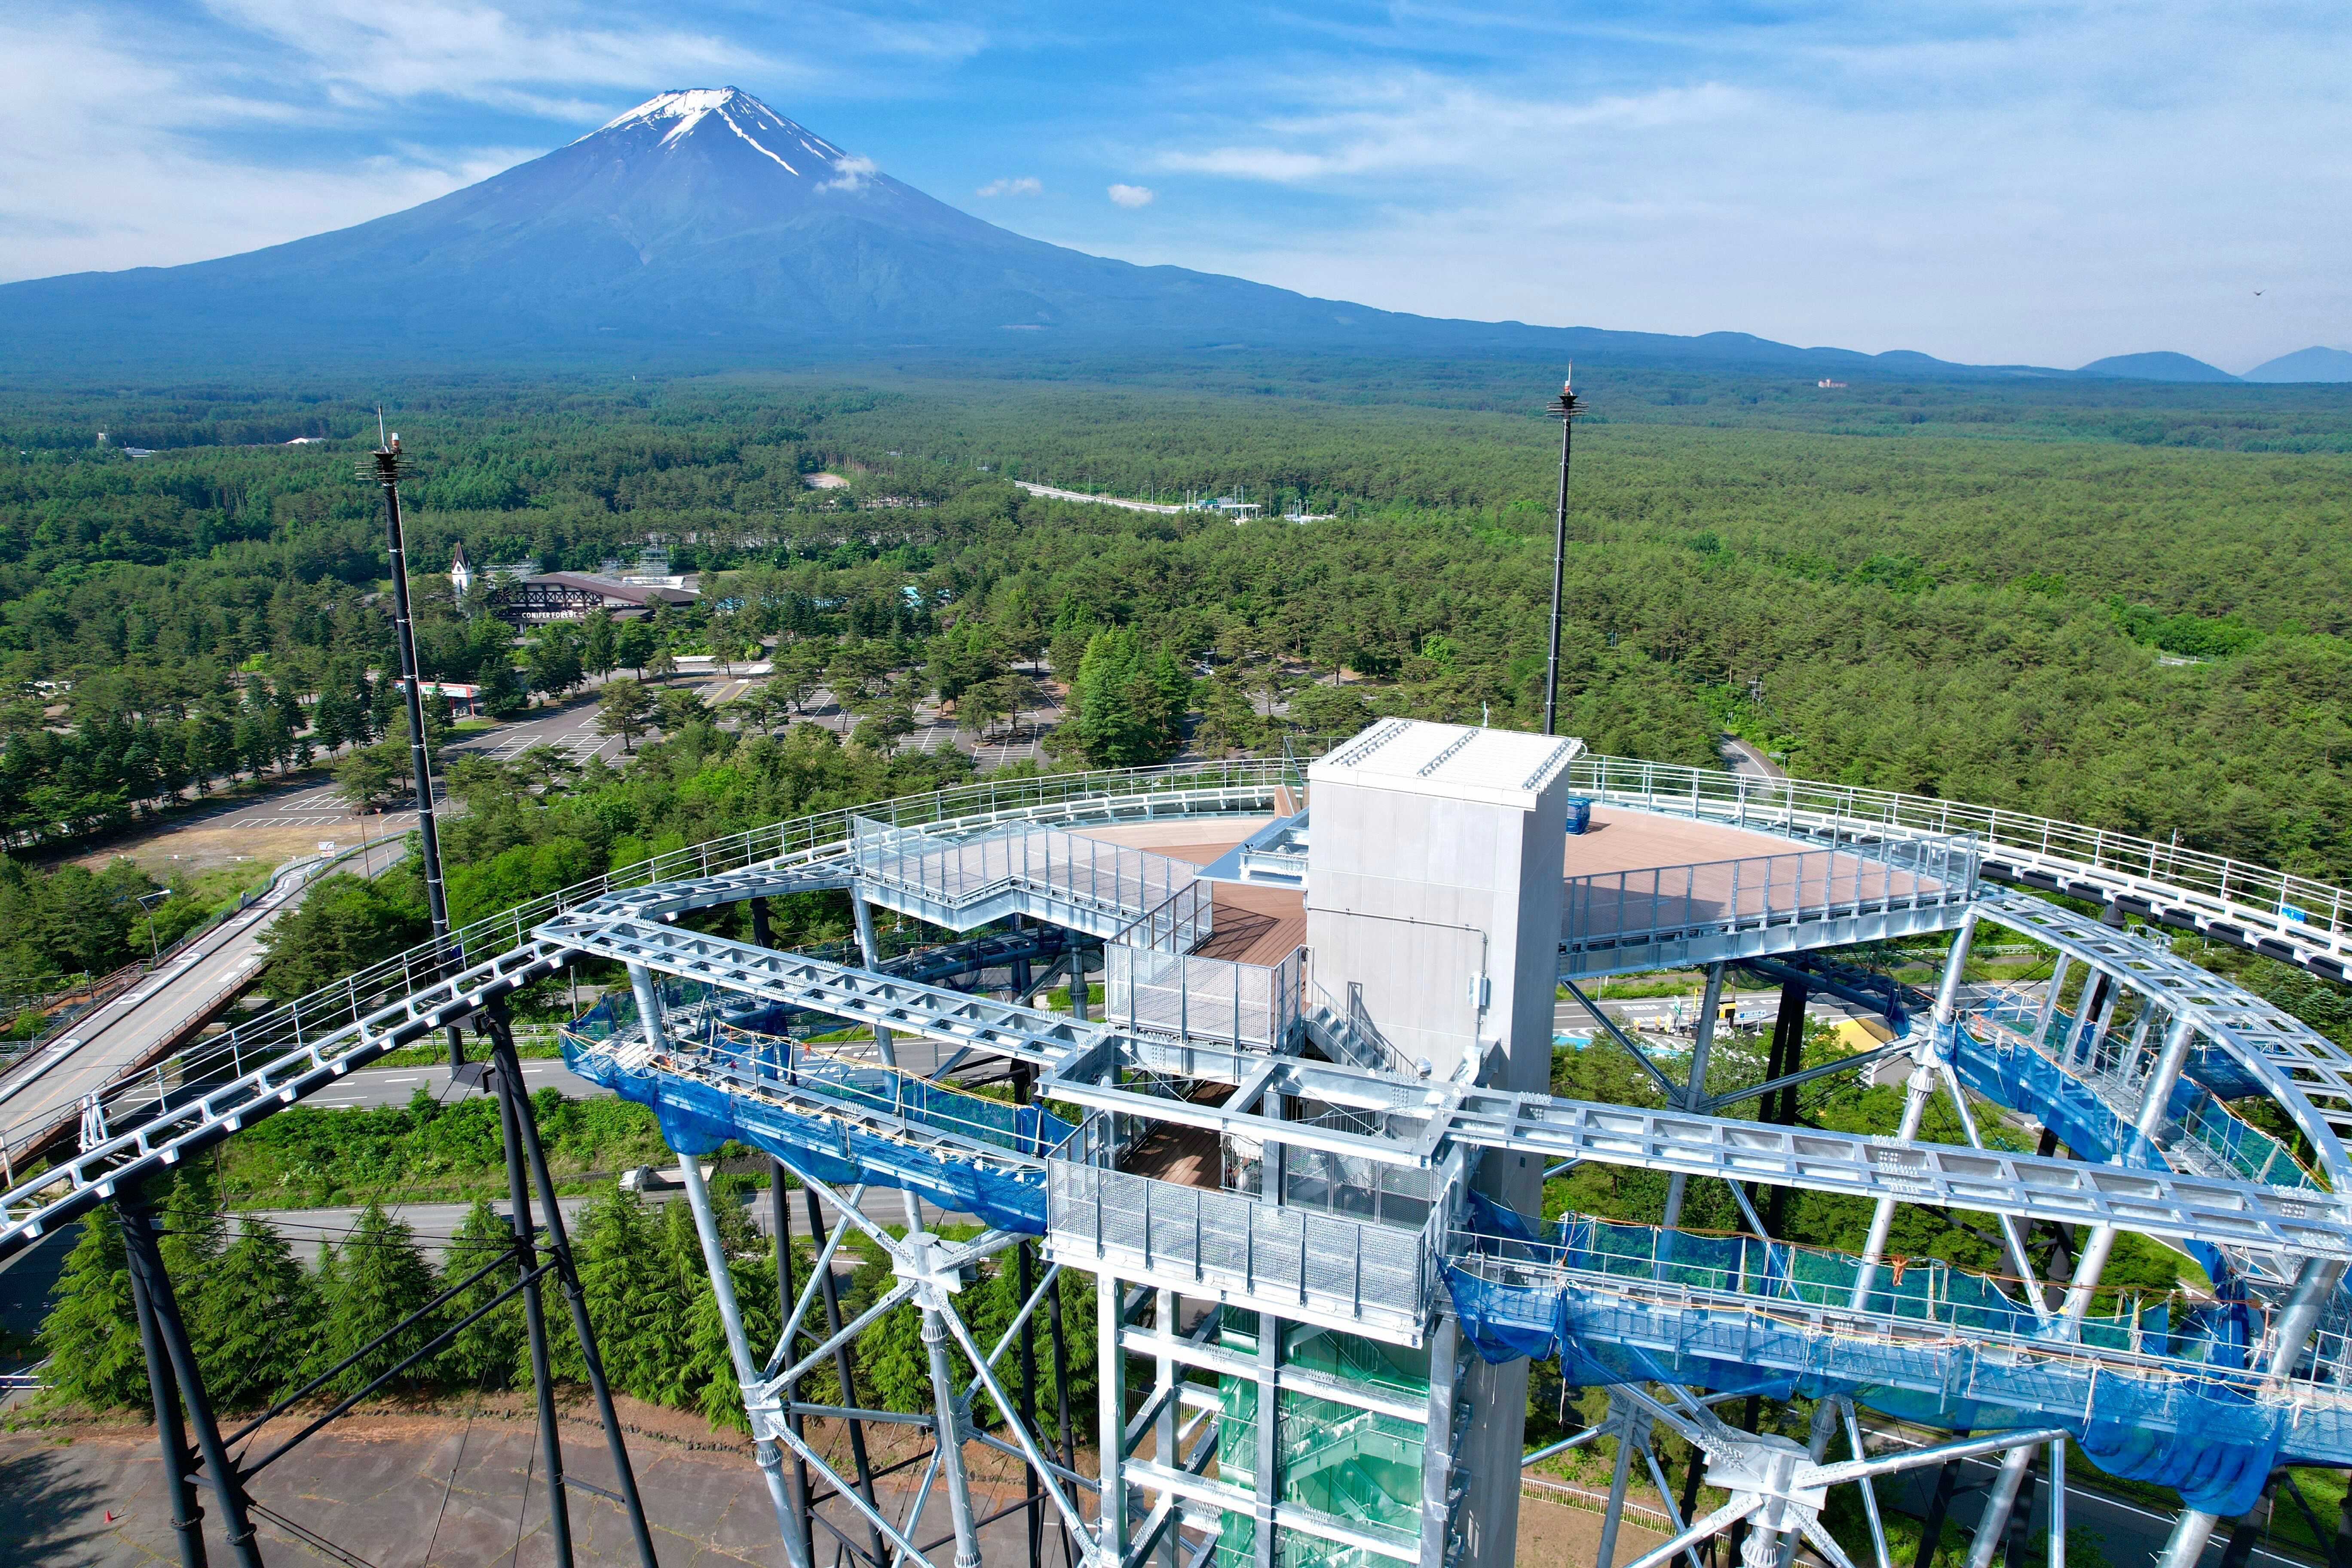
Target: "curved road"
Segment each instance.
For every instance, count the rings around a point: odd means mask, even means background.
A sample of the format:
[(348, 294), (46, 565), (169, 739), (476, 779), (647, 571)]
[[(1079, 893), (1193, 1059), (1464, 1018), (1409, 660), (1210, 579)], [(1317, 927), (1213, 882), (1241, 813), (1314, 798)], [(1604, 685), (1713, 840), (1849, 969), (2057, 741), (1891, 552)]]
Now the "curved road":
[[(289, 910), (298, 905), (316, 868), (285, 879), (259, 900), (111, 1002), (77, 1021), (64, 1036), (0, 1079), (0, 1140), (11, 1163), (58, 1121), (72, 1116), (79, 1101), (178, 1037), (193, 1033), (244, 988), (265, 957), (259, 938)], [(336, 868), (374, 876), (392, 867), (405, 852), (405, 837), (387, 839), (338, 864)]]

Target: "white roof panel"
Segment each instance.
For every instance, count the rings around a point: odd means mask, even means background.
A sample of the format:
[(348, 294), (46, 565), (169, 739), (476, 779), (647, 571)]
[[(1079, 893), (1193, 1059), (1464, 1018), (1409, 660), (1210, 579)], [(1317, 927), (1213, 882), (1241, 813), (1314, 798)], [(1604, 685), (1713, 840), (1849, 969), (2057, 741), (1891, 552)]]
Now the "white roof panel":
[(1581, 740), (1396, 719), (1381, 721), (1308, 767), (1309, 784), (1327, 782), (1528, 808), (1583, 748)]

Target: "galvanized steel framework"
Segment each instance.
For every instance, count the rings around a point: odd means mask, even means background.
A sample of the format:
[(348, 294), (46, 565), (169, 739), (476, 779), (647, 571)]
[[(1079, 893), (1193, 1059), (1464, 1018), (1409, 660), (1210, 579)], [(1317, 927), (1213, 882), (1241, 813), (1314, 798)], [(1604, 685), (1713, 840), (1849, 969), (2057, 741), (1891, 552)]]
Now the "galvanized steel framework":
[[(1013, 1255), (1017, 1231), (950, 1242), (926, 1230), (910, 1193), (903, 1228), (869, 1220), (859, 1191), (805, 1182), (833, 1215), (830, 1244), (772, 1351), (745, 1340), (697, 1158), (683, 1161), (785, 1542), (807, 1563), (806, 1476), (815, 1475), (896, 1557), (924, 1556), (863, 1475), (838, 1475), (803, 1434), (807, 1418), (849, 1415), (798, 1402), (796, 1385), (874, 1318), (803, 1333), (831, 1284), (830, 1250), (851, 1229), (892, 1262), (898, 1301), (921, 1310), (937, 1441), (918, 1498), (944, 1488), (959, 1568), (977, 1560), (979, 1534), (961, 1457), (970, 1444), (1001, 1447), (1028, 1468), (1037, 1500), (1097, 1563), (1485, 1561), (1503, 1543), (1459, 1506), (1462, 1341), (1440, 1274), (1475, 1263), (1463, 1239), (1465, 1175), (1487, 1149), (1876, 1199), (1869, 1271), (1900, 1203), (1961, 1205), (2011, 1221), (2092, 1226), (2069, 1290), (2031, 1351), (2097, 1366), (2127, 1362), (2073, 1336), (2114, 1235), (2137, 1230), (2221, 1247), (2272, 1300), (2260, 1394), (2326, 1415), (2339, 1406), (2340, 1329), (2322, 1322), (2352, 1247), (2341, 1129), (2352, 1121), (2352, 1061), (2301, 1023), (2140, 938), (2017, 895), (1979, 896), (1976, 867), (2256, 946), (2326, 973), (2351, 953), (2341, 895), (2272, 873), (2001, 812), (1780, 781), (1745, 781), (1603, 759), (1580, 761), (1575, 785), (1605, 802), (1780, 834), (1790, 849), (1728, 870), (1730, 897), (1694, 898), (1704, 867), (1679, 874), (1563, 931), (1564, 974), (1760, 957), (1924, 930), (1962, 931), (1931, 1026), (1916, 1038), (1903, 1125), (1890, 1140), (1717, 1117), (1695, 1081), (1669, 1110), (1580, 1104), (1412, 1078), (1328, 1006), (1258, 1012), (1273, 1027), (1244, 1029), (1236, 972), (1197, 983), (1183, 956), (1211, 918), (1188, 868), (1144, 853), (1083, 848), (1063, 830), (1097, 821), (1265, 813), (1283, 775), (1269, 763), (1051, 780), (902, 805), (893, 824), (812, 818), (665, 858), (620, 887), (591, 886), (458, 934), (466, 952), (499, 955), (440, 980), (418, 953), (241, 1026), (225, 1041), (84, 1108), (80, 1155), (0, 1198), (4, 1250), (350, 1071), (584, 954), (625, 963), (637, 996), (637, 1029), (590, 1052), (649, 1076), (655, 1099), (697, 1085), (741, 1103), (1034, 1184), (1049, 1263), (1000, 1344), (978, 1345), (955, 1304), (971, 1270)], [(2243, 1181), (2209, 1168), (2152, 1171), (1918, 1142), (1920, 1111), (1950, 1080), (1958, 953), (1985, 921), (2032, 936), (2102, 978), (2058, 1056), (2068, 1062), (2127, 998), (2142, 1016), (2121, 1073), (2154, 1108), (2201, 1040), (2253, 1076), (2305, 1136), (2327, 1190)], [(846, 964), (709, 937), (671, 922), (687, 912), (822, 887), (853, 891), (866, 953), (875, 951), (868, 901), (962, 930), (1016, 914), (1125, 946), (1128, 973), (1173, 974), (1174, 1002), (1101, 1021), (1055, 1014)], [(656, 976), (703, 981), (730, 994), (876, 1026), (875, 1059), (890, 1070), (892, 1032), (939, 1041), (949, 1071), (1007, 1068), (1087, 1119), (1066, 1147), (1008, 1153), (915, 1117), (842, 1104), (667, 1038)], [(1617, 1387), (1609, 1428), (1621, 1438), (1609, 1538), (1637, 1454), (1667, 1495), (1650, 1435), (1659, 1424), (1688, 1438), (1731, 1501), (1684, 1532), (1693, 1541), (1745, 1521), (1748, 1560), (1760, 1568), (1799, 1538), (1843, 1563), (1815, 1520), (1828, 1486), (1968, 1451), (2008, 1450), (2001, 1487), (2013, 1497), (2032, 1454), (2063, 1434), (2037, 1428), (1897, 1458), (1864, 1457), (1852, 1409), (1826, 1400), (1805, 1442), (1735, 1430), (1681, 1387)], [(1065, 1267), (1096, 1275), (1103, 1458), (1090, 1477), (1041, 1439), (998, 1370), (1049, 1306)], [(1197, 1128), (1252, 1162), (1239, 1191), (1182, 1186), (1119, 1167), (1123, 1152), (1165, 1126)], [(1353, 1474), (1416, 1456), (1407, 1513), (1341, 1495)], [(1866, 1279), (1847, 1309), (1811, 1314), (1821, 1331), (1900, 1341), (1922, 1325), (1872, 1316)], [(1616, 1280), (1661, 1321), (1732, 1307)], [(2214, 1521), (2186, 1513), (2173, 1560), (2189, 1563)], [(1349, 1206), (1366, 1191), (1409, 1212), (1366, 1218)], [(1187, 1084), (1231, 1086), (1219, 1104), (1180, 1095)], [(1005, 1421), (984, 1432), (971, 1419), (983, 1395)], [(1842, 1434), (1856, 1458), (1824, 1457)]]

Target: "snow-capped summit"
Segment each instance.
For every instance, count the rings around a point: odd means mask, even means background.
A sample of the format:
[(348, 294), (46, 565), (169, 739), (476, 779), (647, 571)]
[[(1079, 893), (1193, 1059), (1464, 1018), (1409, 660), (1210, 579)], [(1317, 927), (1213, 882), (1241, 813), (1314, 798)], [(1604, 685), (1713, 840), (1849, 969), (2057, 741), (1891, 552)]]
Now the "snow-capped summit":
[(772, 109), (751, 95), (732, 88), (677, 89), (661, 93), (609, 121), (579, 141), (587, 142), (643, 127), (659, 131), (661, 146), (674, 146), (709, 121), (796, 175), (829, 171), (849, 162), (862, 164), (861, 174), (872, 174), (871, 163), (852, 156)]
[(929, 197), (734, 87), (665, 90), (555, 151), (432, 202), (341, 231), (193, 266), (77, 276), (0, 286), (0, 363), (21, 363), (28, 353), (83, 365), (96, 353), (147, 361), (175, 353), (213, 364), (384, 354), (481, 363), (548, 355), (665, 353), (730, 361), (856, 345), (981, 347), (1232, 341), (1362, 343), (1370, 333), (1429, 338), (1439, 325), (1214, 275), (1104, 259), (1011, 233)]

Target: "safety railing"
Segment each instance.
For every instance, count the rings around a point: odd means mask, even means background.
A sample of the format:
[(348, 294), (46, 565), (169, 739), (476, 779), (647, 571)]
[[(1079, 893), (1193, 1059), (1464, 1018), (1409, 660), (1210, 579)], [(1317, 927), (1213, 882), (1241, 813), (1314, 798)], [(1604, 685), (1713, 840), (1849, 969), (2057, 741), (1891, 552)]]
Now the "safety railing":
[(1134, 1030), (1170, 1034), (1189, 1039), (1224, 1041), (1236, 1050), (1276, 1048), (1299, 1021), (1301, 953), (1295, 952), (1272, 968), (1114, 942), (1104, 945), (1105, 1019)]
[(1569, 767), (1570, 789), (1606, 804), (1630, 805), (1781, 833), (1802, 832), (1809, 826), (1879, 826), (1909, 834), (1972, 835), (1989, 860), (2024, 856), (2039, 865), (2091, 867), (2158, 893), (2176, 892), (2221, 914), (2262, 915), (2277, 933), (2309, 939), (2339, 952), (2352, 951), (2352, 892), (2336, 885), (2126, 833), (1969, 803), (1799, 779), (1775, 779), (1618, 757), (1586, 755)]
[[(2032, 1050), (2088, 1088), (2116, 1118), (2119, 1131), (2135, 1125), (2144, 1092), (2147, 1048), (2135, 1052), (2111, 1032), (2103, 1041), (2077, 1040), (2074, 1061), (2069, 1066), (2066, 1047), (2075, 1039), (2075, 1015), (2061, 1009), (2045, 1010), (2034, 999), (2003, 989), (1959, 1016), (1958, 1023), (1990, 1050)], [(2168, 1163), (2199, 1173), (2318, 1190), (2322, 1184), (2287, 1145), (2237, 1116), (2223, 1100), (2191, 1081), (2175, 1090), (2172, 1139), (2162, 1147)]]
[(1141, 924), (1139, 937), (1153, 945), (1196, 942), (1210, 932), (1207, 893), (1195, 893), (1197, 871), (1187, 862), (1085, 836), (1024, 823), (1001, 827), (973, 837), (951, 839), (857, 817), (853, 824), (854, 849), (860, 879), (906, 894), (945, 910), (969, 910), (1016, 889), (1033, 892), (1125, 925)]
[[(256, 1065), (338, 1037), (367, 1016), (456, 970), (457, 954), (495, 954), (522, 946), (535, 927), (556, 913), (617, 890), (785, 862), (810, 864), (838, 856), (846, 873), (854, 816), (896, 826), (929, 826), (962, 831), (1046, 812), (1064, 821), (1113, 822), (1171, 816), (1257, 813), (1268, 808), (1284, 773), (1280, 762), (1244, 759), (1181, 767), (1107, 770), (979, 784), (776, 823), (657, 855), (475, 921), (454, 932), (447, 951), (427, 941), (319, 990), (256, 1015), (226, 1031), (111, 1084), (100, 1096), (100, 1117), (107, 1126), (131, 1126), (158, 1112), (194, 1085), (242, 1077)], [(84, 1106), (77, 1106), (0, 1124), (0, 1143), (20, 1162), (84, 1121)], [(11, 1205), (36, 1188), (7, 1194)], [(358, 1041), (336, 1040), (336, 1052)]]
[(1360, 1326), (1365, 1332), (1418, 1335), (1435, 1279), (1429, 1230), (1370, 1224), (1056, 1158), (1048, 1163), (1048, 1226), (1057, 1255), (1070, 1262), (1090, 1258), (1124, 1278), (1186, 1279), (1296, 1317), (1312, 1315)]
[(1208, 939), (1213, 931), (1213, 897), (1211, 884), (1196, 879), (1180, 884), (1173, 892), (1113, 937), (1118, 943), (1170, 954), (1188, 954)]
[(1621, 947), (1668, 937), (1687, 938), (1964, 903), (1974, 898), (1977, 859), (1973, 845), (1964, 838), (1897, 839), (1843, 837), (1833, 847), (1568, 878), (1563, 914), (1563, 946), (1570, 952)]

